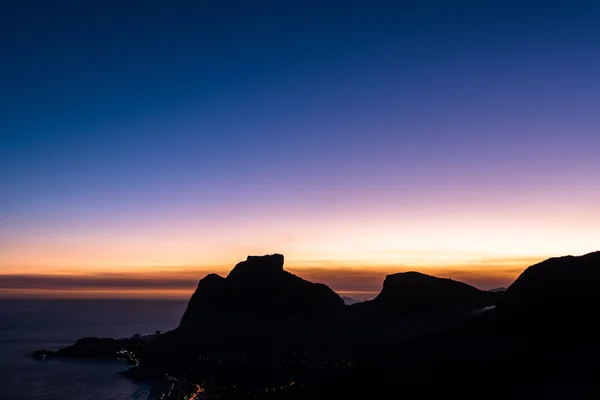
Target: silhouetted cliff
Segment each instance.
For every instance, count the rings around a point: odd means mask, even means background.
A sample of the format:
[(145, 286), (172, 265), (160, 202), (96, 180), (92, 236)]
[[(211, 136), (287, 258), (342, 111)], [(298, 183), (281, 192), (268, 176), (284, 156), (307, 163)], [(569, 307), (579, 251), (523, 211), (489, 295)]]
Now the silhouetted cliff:
[(178, 328), (161, 336), (141, 357), (144, 365), (163, 365), (180, 363), (184, 360), (191, 362), (200, 354), (214, 351), (253, 350), (269, 349), (275, 353), (286, 350), (292, 342), (312, 344), (328, 334), (329, 322), (342, 312), (345, 306), (342, 298), (325, 285), (310, 282), (283, 270), (284, 255), (274, 254), (263, 256), (251, 256), (236, 265), (226, 278), (211, 274), (202, 279), (190, 300)]
[(275, 254), (263, 256), (249, 256), (247, 260), (237, 264), (225, 279), (212, 273), (200, 281), (198, 287), (192, 297), (181, 321), (180, 329), (194, 329), (202, 327), (212, 318), (221, 318), (225, 316), (241, 315), (262, 320), (309, 319), (319, 319), (337, 312), (344, 306), (344, 302), (335, 292), (325, 285), (307, 281), (288, 272), (283, 269), (284, 255)]

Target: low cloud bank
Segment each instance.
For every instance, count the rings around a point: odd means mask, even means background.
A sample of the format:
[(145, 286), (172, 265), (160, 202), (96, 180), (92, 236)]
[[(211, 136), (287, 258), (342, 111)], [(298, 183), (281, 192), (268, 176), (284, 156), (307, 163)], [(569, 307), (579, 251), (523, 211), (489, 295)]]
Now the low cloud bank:
[[(92, 290), (109, 291), (151, 291), (155, 293), (174, 291), (178, 291), (182, 293), (191, 293), (196, 287), (200, 279), (207, 275), (208, 271), (164, 271), (166, 272), (144, 274), (138, 273), (111, 274), (102, 273), (79, 275), (6, 274), (0, 275), (0, 290), (9, 291), (13, 293), (20, 290), (29, 292), (37, 290), (56, 291), (88, 291)], [(311, 281), (326, 284), (339, 293), (361, 293), (376, 294), (381, 290), (386, 274), (416, 269), (412, 268), (305, 268), (288, 268), (289, 271)], [(520, 271), (470, 270), (465, 271), (455, 270), (437, 270), (421, 269), (422, 272), (441, 277), (446, 277), (459, 280), (483, 289), (487, 289), (503, 286), (508, 286), (516, 277)]]

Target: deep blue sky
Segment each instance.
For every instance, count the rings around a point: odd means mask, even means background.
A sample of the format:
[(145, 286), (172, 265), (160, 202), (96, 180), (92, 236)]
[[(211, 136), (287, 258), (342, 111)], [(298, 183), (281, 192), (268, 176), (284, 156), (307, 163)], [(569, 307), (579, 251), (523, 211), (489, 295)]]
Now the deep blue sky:
[[(0, 233), (6, 254), (24, 254), (45, 237), (94, 236), (94, 232), (117, 230), (155, 223), (156, 227), (247, 217), (248, 213), (280, 216), (289, 211), (291, 224), (308, 215), (332, 215), (342, 209), (350, 213), (364, 208), (411, 214), (414, 204), (425, 204), (436, 216), (456, 210), (445, 206), (461, 202), (466, 213), (471, 206), (468, 199), (488, 193), (500, 203), (535, 202), (528, 189), (567, 207), (583, 209), (600, 197), (600, 144), (600, 8), (588, 2), (432, 1), (397, 2), (281, 1), (110, 1), (106, 0), (12, 1), (0, 5)], [(551, 246), (537, 243), (536, 250)]]

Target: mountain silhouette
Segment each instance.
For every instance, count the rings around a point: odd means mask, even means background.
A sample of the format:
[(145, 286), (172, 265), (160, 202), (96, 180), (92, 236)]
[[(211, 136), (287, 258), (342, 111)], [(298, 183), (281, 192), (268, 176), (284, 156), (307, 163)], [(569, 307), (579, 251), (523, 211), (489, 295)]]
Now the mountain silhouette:
[(464, 283), (445, 278), (440, 278), (416, 272), (407, 272), (388, 275), (384, 281), (382, 291), (372, 300), (351, 306), (362, 313), (374, 315), (379, 314), (394, 315), (444, 313), (477, 309), (495, 305), (499, 297), (496, 293), (483, 291)]
[[(494, 309), (468, 321), (453, 331), (442, 331), (430, 337), (422, 338), (409, 346), (412, 350), (412, 355), (407, 357), (406, 370), (415, 369), (409, 362), (421, 359), (434, 360), (437, 370), (430, 376), (439, 378), (446, 375), (447, 364), (462, 365), (462, 369), (455, 369), (456, 375), (476, 375), (493, 368), (495, 379), (530, 384), (537, 382), (589, 382), (594, 380), (595, 365), (600, 357), (600, 331), (595, 316), (600, 305), (600, 294), (597, 289), (600, 282), (600, 251), (576, 257), (568, 256), (549, 259), (527, 268), (502, 296)], [(479, 379), (492, 379), (482, 375)]]
[(293, 318), (319, 319), (341, 309), (344, 305), (342, 298), (324, 284), (310, 282), (283, 270), (284, 256), (280, 254), (261, 256), (249, 256), (246, 261), (238, 263), (225, 279), (215, 274), (210, 274), (200, 281), (196, 290), (192, 296), (180, 324), (181, 329), (193, 329), (204, 326), (208, 319), (237, 316), (250, 317), (263, 320), (281, 320)]
[(345, 308), (341, 297), (324, 284), (312, 283), (284, 270), (284, 257), (280, 253), (262, 256), (251, 256), (236, 265), (225, 278), (215, 274), (209, 274), (201, 280), (190, 300), (178, 327), (160, 336), (141, 356), (142, 363), (148, 366), (176, 365), (184, 361), (191, 362), (204, 352), (261, 349), (268, 348), (276, 352), (284, 350), (292, 340), (298, 342), (309, 341), (320, 337), (323, 332), (327, 333), (328, 323)]
[[(515, 397), (515, 392), (526, 398), (577, 398), (575, 392), (558, 394), (554, 392), (540, 394), (539, 389), (545, 385), (567, 384), (573, 389), (597, 382), (597, 364), (600, 357), (600, 329), (596, 320), (597, 311), (600, 304), (600, 251), (576, 257), (572, 256), (552, 258), (527, 268), (511, 286), (499, 297), (495, 308), (460, 324), (406, 340), (385, 343), (373, 342), (362, 354), (364, 368), (360, 371), (362, 379), (370, 383), (364, 390), (367, 394), (372, 386), (387, 391), (397, 386), (396, 381), (401, 375), (405, 382), (433, 384), (444, 388), (446, 397), (452, 397), (448, 390), (454, 383), (468, 379), (480, 386), (495, 387), (500, 382), (516, 386), (518, 390), (507, 397)], [(464, 385), (457, 391), (464, 396)], [(339, 392), (344, 386), (338, 385), (334, 388)], [(530, 393), (523, 392), (528, 388)]]
[(505, 298), (498, 309), (512, 313), (543, 314), (548, 312), (572, 315), (590, 311), (598, 306), (600, 302), (600, 294), (598, 287), (600, 280), (600, 251), (576, 257), (570, 256), (551, 258), (527, 268), (507, 290)]
[[(553, 258), (527, 268), (505, 292), (483, 291), (464, 283), (413, 272), (388, 275), (378, 296), (372, 300), (346, 306), (343, 299), (325, 285), (312, 283), (285, 271), (283, 255), (252, 256), (237, 264), (225, 278), (211, 273), (200, 281), (177, 328), (160, 336), (137, 353), (139, 363), (127, 373), (143, 378), (159, 374), (186, 371), (196, 379), (207, 379), (216, 375), (223, 386), (246, 388), (281, 388), (290, 380), (303, 383), (293, 387), (297, 396), (271, 398), (382, 398), (402, 384), (424, 384), (447, 397), (464, 397), (466, 387), (476, 388), (511, 383), (521, 388), (538, 384), (596, 382), (597, 362), (600, 358), (600, 330), (595, 318), (599, 304), (600, 251), (582, 256)], [(85, 346), (77, 354), (113, 354), (122, 342), (105, 346), (103, 341), (79, 342)], [(527, 397), (539, 397), (534, 389)], [(87, 349), (88, 342), (97, 348)]]
[(600, 283), (600, 251), (580, 256), (570, 256), (551, 258), (527, 268), (507, 290), (495, 310), (481, 324), (483, 331), (491, 332), (502, 339), (511, 338), (516, 342), (511, 347), (528, 354), (535, 353), (536, 358), (549, 351), (556, 358), (595, 354), (600, 355), (600, 342), (595, 338), (600, 335), (600, 331), (594, 317), (600, 305), (600, 293), (597, 288)]

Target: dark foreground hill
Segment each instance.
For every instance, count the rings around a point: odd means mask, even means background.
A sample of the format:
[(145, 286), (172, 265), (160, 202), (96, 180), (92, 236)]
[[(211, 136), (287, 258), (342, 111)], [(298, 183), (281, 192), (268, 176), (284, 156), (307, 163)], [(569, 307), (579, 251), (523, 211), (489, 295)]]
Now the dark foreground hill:
[[(362, 353), (362, 376), (380, 388), (392, 386), (399, 375), (408, 382), (435, 384), (455, 388), (456, 381), (467, 380), (482, 386), (515, 389), (511, 397), (562, 398), (566, 397), (576, 398), (578, 391), (598, 390), (589, 387), (598, 383), (595, 373), (600, 357), (600, 331), (596, 319), (600, 298), (600, 292), (595, 290), (600, 282), (600, 251), (578, 257), (553, 258), (530, 267), (509, 287), (495, 309), (468, 321), (455, 328), (437, 332), (391, 346), (379, 347), (375, 344), (370, 350)], [(539, 390), (558, 384), (568, 384), (573, 393), (548, 390), (544, 392)], [(523, 388), (534, 388), (537, 392), (523, 392)]]
[(571, 256), (552, 258), (527, 268), (507, 290), (507, 295), (499, 308), (509, 314), (531, 317), (543, 316), (545, 318), (569, 318), (575, 316), (579, 317), (586, 313), (595, 311), (600, 301), (600, 291), (598, 290), (600, 281), (600, 252), (595, 252), (586, 255), (577, 257)]
[[(212, 274), (201, 280), (177, 329), (161, 336), (154, 342), (134, 352), (140, 363), (131, 373), (142, 378), (166, 374), (183, 382), (198, 382), (212, 394), (231, 399), (246, 398), (298, 399), (303, 398), (428, 398), (433, 395), (446, 398), (484, 397), (535, 398), (577, 398), (581, 393), (595, 390), (597, 365), (600, 360), (600, 331), (596, 319), (600, 298), (600, 251), (583, 256), (554, 258), (530, 267), (504, 292), (481, 291), (463, 283), (412, 272), (387, 276), (380, 295), (371, 301), (345, 307), (341, 298), (325, 285), (311, 283), (283, 270), (283, 255), (252, 257), (237, 265), (225, 278)], [(442, 315), (445, 321), (415, 335), (406, 335), (415, 322)], [(547, 385), (569, 384), (567, 392)]]
[(198, 376), (214, 373), (219, 375), (221, 384), (240, 385), (247, 388), (253, 388), (290, 382), (290, 376), (303, 384), (303, 394), (314, 396), (315, 384), (325, 390), (320, 382), (329, 382), (335, 387), (336, 379), (344, 379), (365, 368), (390, 367), (387, 360), (372, 356), (394, 352), (403, 339), (460, 323), (473, 311), (495, 304), (501, 295), (483, 291), (463, 283), (412, 272), (391, 275), (386, 278), (381, 293), (373, 300), (349, 306), (344, 305), (343, 299), (326, 286), (309, 282), (283, 270), (283, 255), (251, 257), (237, 265), (225, 278), (211, 273), (200, 281), (178, 328), (162, 336), (141, 355), (141, 369), (171, 371), (184, 366)]

